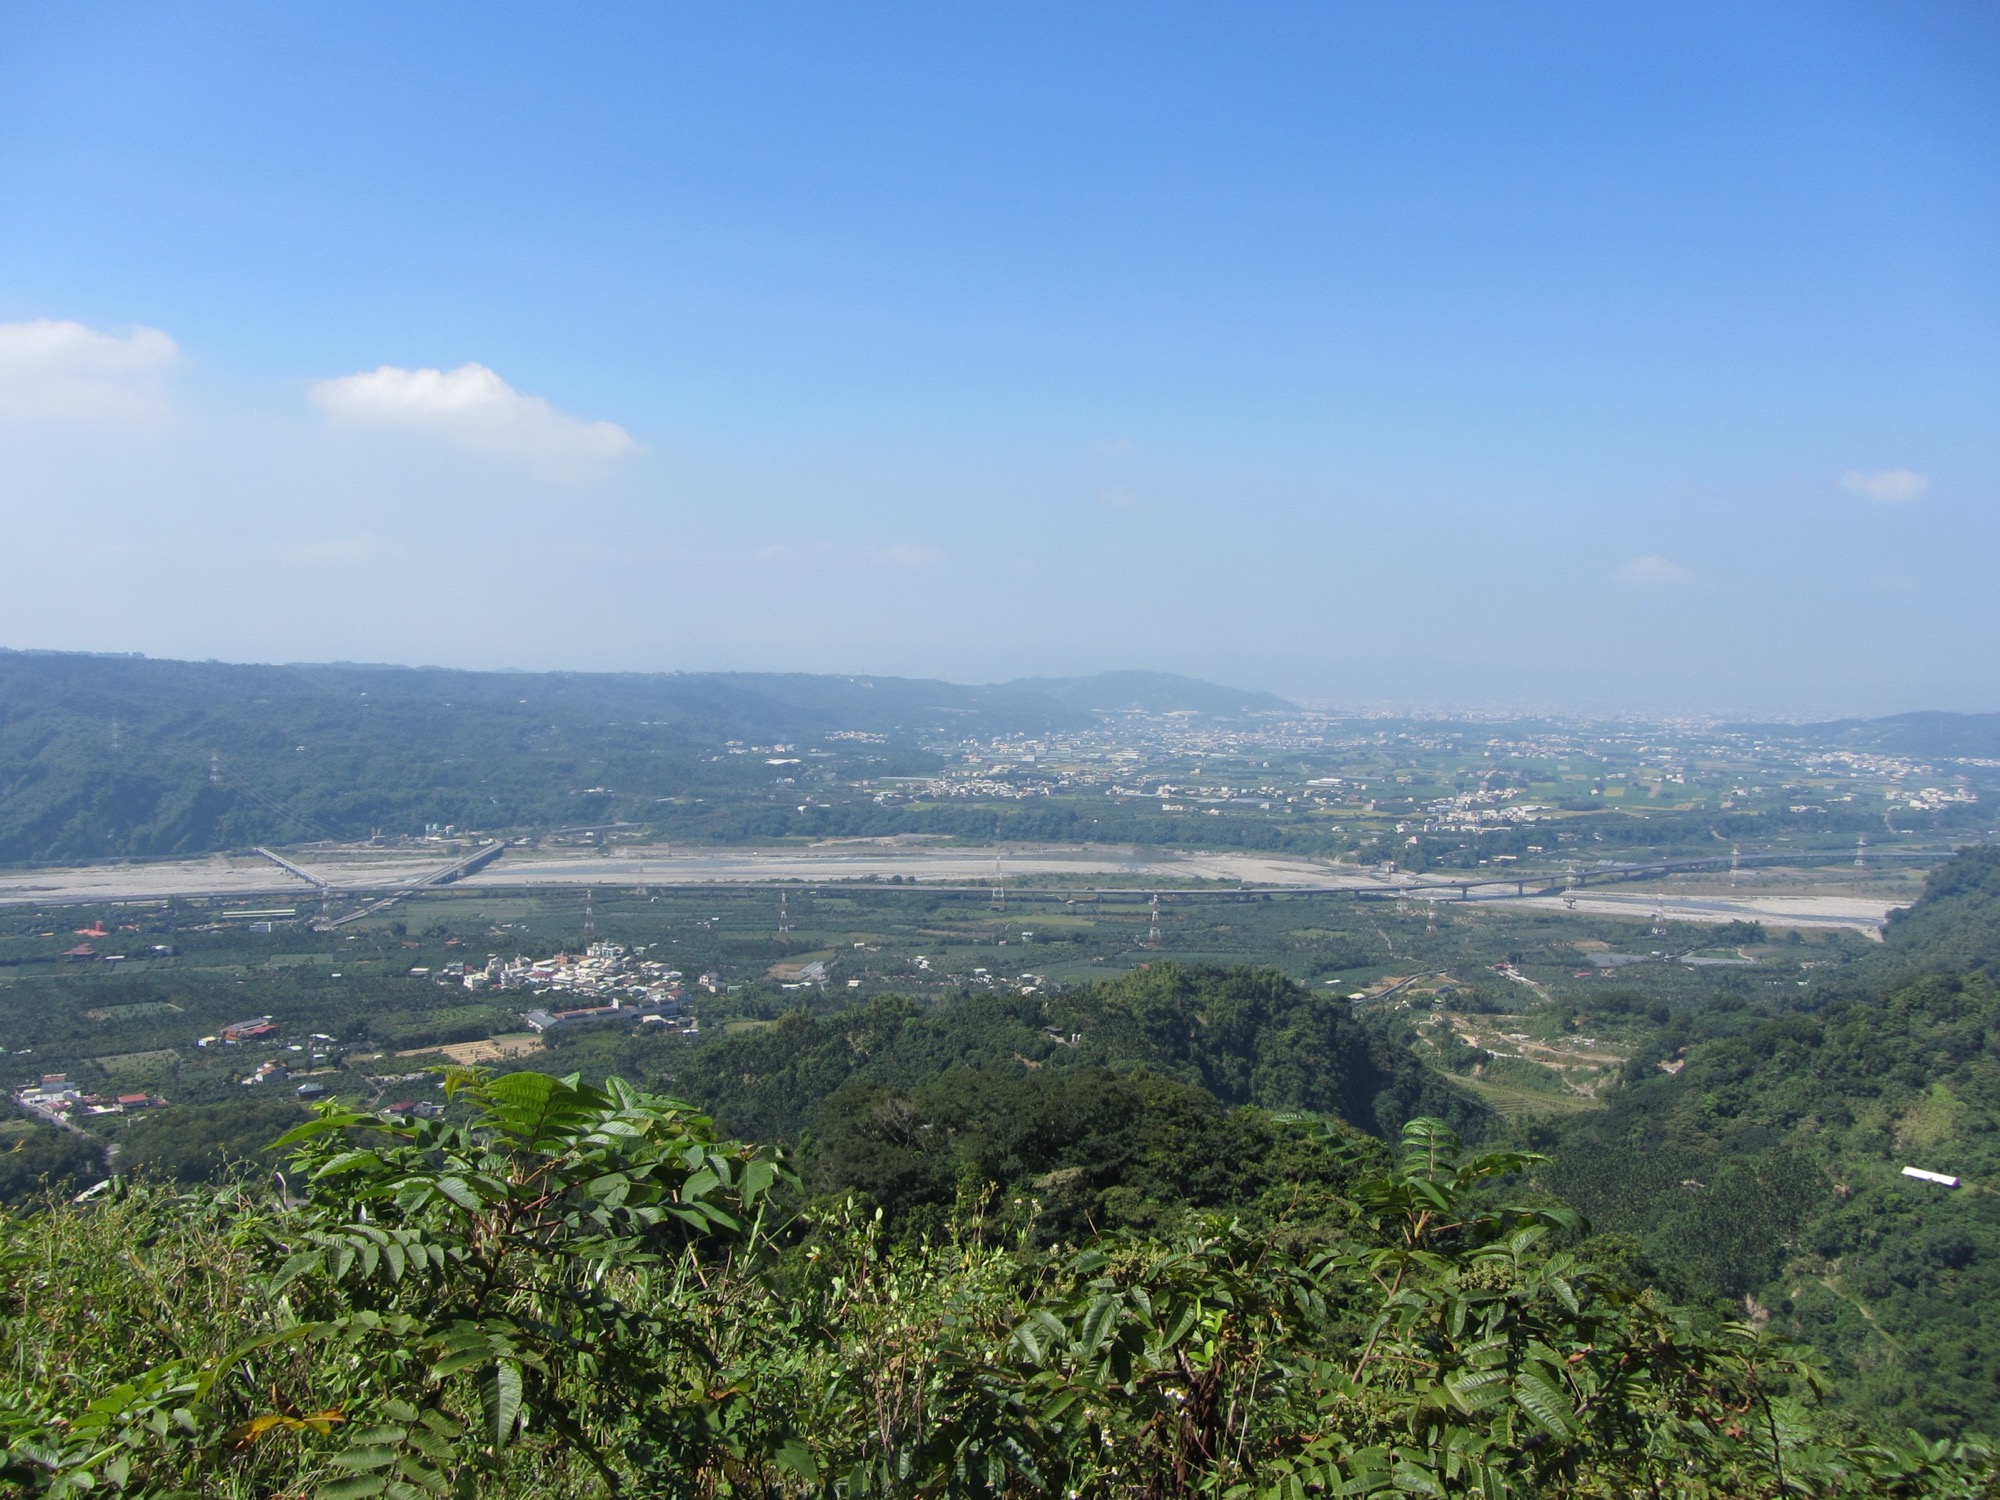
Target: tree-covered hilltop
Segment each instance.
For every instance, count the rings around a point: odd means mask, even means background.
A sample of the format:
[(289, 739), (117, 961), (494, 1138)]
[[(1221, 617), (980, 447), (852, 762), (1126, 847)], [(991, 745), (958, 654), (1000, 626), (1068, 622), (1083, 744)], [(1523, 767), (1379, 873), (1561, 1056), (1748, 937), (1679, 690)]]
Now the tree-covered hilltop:
[(1330, 1190), (1329, 1167), (1273, 1123), (1267, 1111), (1310, 1111), (1342, 1122), (1350, 1132), (1390, 1137), (1410, 1118), (1438, 1115), (1476, 1133), (1487, 1112), (1382, 1032), (1356, 1021), (1347, 1002), (1305, 988), (1274, 970), (1162, 964), (1109, 981), (1050, 994), (969, 995), (933, 1007), (895, 998), (821, 1016), (797, 1010), (771, 1025), (689, 1048), (661, 1084), (709, 1109), (728, 1129), (758, 1141), (803, 1145), (807, 1182), (820, 1190), (859, 1192), (905, 1238), (933, 1230), (971, 1182), (1031, 1197), (1041, 1206), (1043, 1234), (1074, 1239), (1097, 1229), (1182, 1223), (1190, 1211), (1227, 1208), (1245, 1214)]
[(1378, 1029), (1356, 1020), (1346, 1000), (1307, 988), (1276, 970), (1161, 963), (1097, 984), (1029, 995), (975, 994), (931, 1008), (897, 998), (820, 1016), (797, 1011), (768, 1028), (717, 1039), (694, 1051), (662, 1082), (709, 1108), (732, 1130), (758, 1141), (794, 1141), (826, 1098), (849, 1083), (911, 1089), (953, 1069), (1041, 1070), (1145, 1067), (1204, 1089), (1225, 1105), (1307, 1110), (1336, 1116), (1363, 1130), (1388, 1136), (1418, 1114), (1437, 1116), (1475, 1134), (1487, 1111)]
[[(760, 758), (716, 756), (728, 739), (778, 740), (839, 730), (886, 731), (938, 698), (952, 704), (951, 685), (885, 683), (871, 692), (840, 679), (801, 677), (495, 673), (357, 666), (254, 666), (0, 652), (0, 860), (167, 855), (270, 842), (420, 831), (426, 823), (492, 828), (555, 827), (643, 815), (664, 797), (739, 799), (753, 783), (763, 793), (770, 779)], [(900, 745), (869, 745), (866, 753), (884, 773), (921, 770), (933, 763), (904, 738)], [(1062, 722), (1070, 712), (1044, 701), (1042, 717)], [(1007, 706), (1032, 719), (1035, 704)]]
[(0, 1472), (17, 1493), (57, 1496), (312, 1495), (331, 1500), (441, 1496), (1073, 1497), (1540, 1496), (1991, 1496), (1993, 1456), (1979, 1445), (1874, 1440), (1825, 1415), (1810, 1358), (1746, 1324), (1717, 1325), (1675, 1310), (1590, 1246), (1570, 1210), (1516, 1201), (1508, 1188), (1533, 1158), (1468, 1154), (1441, 1121), (1411, 1121), (1397, 1161), (1340, 1162), (1338, 1198), (1311, 1207), (1333, 1232), (1307, 1246), (1212, 1215), (1161, 1236), (1130, 1232), (1043, 1246), (1030, 1203), (1000, 1205), (976, 1183), (928, 1241), (892, 1245), (846, 1200), (807, 1203), (782, 1160), (719, 1140), (705, 1117), (614, 1081), (600, 1089), (533, 1073), (452, 1079), (453, 1119), (397, 1120), (328, 1107), (293, 1133), (283, 1194), (262, 1182), (180, 1194), (126, 1187), (0, 1221)]
[(1952, 861), (1938, 868), (1927, 879), (1922, 897), (1915, 905), (1892, 912), (1882, 949), (1853, 976), (1859, 985), (1879, 988), (1888, 980), (1919, 973), (2000, 974), (2000, 883), (2000, 846), (1964, 848)]
[[(1934, 1431), (1993, 1430), (2000, 1421), (2000, 1199), (1989, 1185), (2000, 1179), (2000, 988), (1992, 969), (2000, 948), (2000, 849), (1970, 849), (1931, 876), (1924, 898), (1892, 924), (1882, 949), (1773, 1003), (1747, 990), (1736, 1000), (1681, 1013), (1631, 1065), (1607, 1112), (1578, 1117), (1544, 1136), (1555, 1159), (1546, 1180), (1602, 1227), (1638, 1234), (1659, 1263), (1678, 1269), (1689, 1292), (1738, 1298), (1830, 1357), (1846, 1402), (1873, 1421)], [(1955, 1190), (1901, 1176), (1904, 1165), (1962, 1177), (1967, 1185)]]

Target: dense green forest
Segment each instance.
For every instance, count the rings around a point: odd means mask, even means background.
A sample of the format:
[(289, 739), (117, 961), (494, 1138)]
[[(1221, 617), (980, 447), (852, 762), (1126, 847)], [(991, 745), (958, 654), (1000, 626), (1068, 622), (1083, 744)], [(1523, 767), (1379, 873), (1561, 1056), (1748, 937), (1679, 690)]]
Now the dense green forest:
[[(1895, 920), (1881, 949), (1830, 974), (1818, 993), (1775, 1005), (1750, 993), (1678, 1012), (1631, 1063), (1607, 1110), (1537, 1134), (1556, 1157), (1546, 1180), (1603, 1228), (1632, 1232), (1694, 1292), (1749, 1299), (1777, 1325), (1831, 1357), (1847, 1402), (1873, 1422), (1992, 1431), (2000, 1419), (2000, 1200), (1991, 1187), (2000, 1171), (2000, 849), (1968, 850), (1931, 878), (1924, 899)], [(1956, 1192), (1900, 1176), (1906, 1164), (1967, 1179)]]
[(719, 1140), (706, 1118), (630, 1087), (523, 1074), (453, 1077), (451, 1121), (391, 1121), (330, 1106), (290, 1134), (286, 1192), (255, 1185), (187, 1194), (124, 1187), (0, 1224), (9, 1358), (0, 1373), (0, 1472), (22, 1493), (233, 1496), (956, 1495), (1976, 1496), (1994, 1493), (1993, 1456), (1978, 1444), (1873, 1441), (1825, 1413), (1811, 1356), (1752, 1327), (1679, 1312), (1644, 1287), (1629, 1256), (1592, 1244), (1574, 1212), (1511, 1194), (1532, 1156), (1468, 1153), (1442, 1121), (1410, 1121), (1398, 1156), (1301, 1123), (1288, 1143), (1292, 1174), (1310, 1182), (1260, 1225), (1239, 1215), (1197, 1214), (1168, 1229), (1043, 1242), (1036, 1205), (967, 1179), (950, 1214), (921, 1242), (890, 1241), (863, 1203), (810, 1191), (779, 1157)]
[(1107, 982), (1044, 995), (988, 997), (931, 1009), (888, 998), (867, 1009), (816, 1017), (800, 1011), (765, 1029), (726, 1038), (690, 1053), (686, 1066), (662, 1082), (714, 1111), (733, 1132), (772, 1142), (796, 1139), (825, 1099), (847, 1085), (910, 1088), (965, 1069), (1055, 1072), (1073, 1068), (1144, 1067), (1204, 1089), (1223, 1103), (1335, 1113), (1361, 1128), (1391, 1136), (1407, 1118), (1430, 1113), (1467, 1127), (1484, 1112), (1380, 1031), (1357, 1022), (1345, 1000), (1306, 989), (1275, 971), (1162, 964)]
[(1048, 1233), (1075, 1239), (1095, 1230), (1175, 1222), (1187, 1208), (1239, 1208), (1316, 1180), (1289, 1152), (1266, 1111), (1311, 1111), (1386, 1137), (1417, 1116), (1441, 1116), (1476, 1134), (1487, 1112), (1382, 1033), (1355, 1021), (1345, 1000), (1311, 992), (1270, 970), (1190, 968), (1170, 964), (1058, 995), (979, 998), (932, 1009), (893, 999), (821, 1018), (797, 1011), (773, 1025), (691, 1050), (660, 1084), (709, 1108), (734, 1134), (776, 1144), (805, 1143), (809, 1182), (824, 1191), (859, 1191), (905, 1236), (933, 1226), (970, 1182), (1036, 1198)]

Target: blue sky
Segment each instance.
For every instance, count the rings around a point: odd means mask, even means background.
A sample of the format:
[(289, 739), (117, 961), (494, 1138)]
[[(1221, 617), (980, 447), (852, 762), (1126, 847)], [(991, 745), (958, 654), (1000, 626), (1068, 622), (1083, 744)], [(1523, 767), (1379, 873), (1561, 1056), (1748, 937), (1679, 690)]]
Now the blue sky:
[(267, 660), (335, 658), (521, 667), (866, 670), (980, 679), (1134, 666), (1181, 670), (1330, 703), (1803, 713), (2000, 705), (2000, 18), (1989, 4), (1786, 5), (408, 6), (59, 5), (0, 12), (0, 644)]

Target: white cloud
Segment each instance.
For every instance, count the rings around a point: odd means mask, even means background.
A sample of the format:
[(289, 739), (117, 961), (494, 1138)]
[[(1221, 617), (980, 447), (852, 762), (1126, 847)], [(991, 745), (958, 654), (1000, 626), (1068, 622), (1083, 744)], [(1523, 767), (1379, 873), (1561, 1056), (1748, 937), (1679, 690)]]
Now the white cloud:
[(180, 358), (178, 346), (168, 334), (155, 328), (136, 327), (125, 337), (98, 331), (75, 321), (41, 320), (0, 324), (0, 419), (19, 421), (90, 421), (141, 422), (161, 417), (167, 409), (159, 377)]
[(1663, 585), (1681, 582), (1688, 576), (1685, 570), (1666, 558), (1658, 555), (1645, 555), (1630, 560), (1617, 570), (1616, 577), (1621, 582), (1640, 585)]
[(1928, 476), (1904, 469), (1878, 471), (1848, 470), (1840, 479), (1841, 486), (1851, 492), (1882, 503), (1906, 503), (1915, 501), (1927, 491), (1929, 484)]
[(554, 409), (546, 400), (518, 392), (492, 370), (475, 362), (449, 371), (388, 366), (320, 382), (310, 392), (316, 403), (337, 421), (356, 426), (394, 427), (435, 431), (469, 448), (522, 456), (558, 470), (598, 464), (637, 452), (639, 446), (621, 426), (607, 421), (585, 421)]

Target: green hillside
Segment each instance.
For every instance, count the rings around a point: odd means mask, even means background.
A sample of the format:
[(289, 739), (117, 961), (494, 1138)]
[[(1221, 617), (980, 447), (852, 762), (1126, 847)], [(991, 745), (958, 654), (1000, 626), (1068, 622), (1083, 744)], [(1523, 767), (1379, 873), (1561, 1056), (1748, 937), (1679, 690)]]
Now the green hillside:
[(331, 1107), (291, 1134), (287, 1191), (256, 1185), (178, 1195), (125, 1188), (0, 1221), (7, 1361), (0, 1368), (0, 1472), (14, 1493), (47, 1495), (408, 1497), (817, 1496), (1572, 1496), (1990, 1496), (1994, 1458), (1980, 1445), (1869, 1442), (1824, 1414), (1802, 1353), (1745, 1325), (1718, 1326), (1673, 1309), (1589, 1245), (1567, 1209), (1517, 1203), (1505, 1188), (1533, 1159), (1468, 1153), (1440, 1121), (1411, 1121), (1397, 1161), (1300, 1132), (1289, 1146), (1336, 1190), (1305, 1205), (1327, 1232), (1297, 1244), (1281, 1207), (1266, 1229), (1223, 1214), (1071, 1244), (1036, 1241), (1034, 1207), (968, 1182), (953, 1212), (918, 1243), (886, 1240), (864, 1204), (810, 1197), (781, 1159), (718, 1139), (708, 1119), (612, 1080), (603, 1089), (529, 1073), (453, 1080), (453, 1119), (393, 1121)]
[[(1892, 925), (1884, 947), (1835, 977), (1827, 1001), (1795, 1006), (1723, 1005), (1684, 1014), (1633, 1067), (1605, 1113), (1570, 1120), (1554, 1135), (1548, 1183), (1605, 1228), (1637, 1234), (1661, 1263), (1678, 1269), (1690, 1293), (1728, 1297), (1829, 1356), (1846, 1403), (1870, 1421), (1940, 1432), (2000, 1426), (2000, 1068), (2000, 992), (1992, 968), (2000, 952), (2000, 849), (1973, 849), (1934, 874), (1922, 901)], [(1957, 1191), (1902, 1177), (1906, 1165), (1962, 1177)]]
[(1148, 1068), (1204, 1089), (1224, 1104), (1310, 1110), (1335, 1115), (1364, 1130), (1389, 1136), (1417, 1114), (1440, 1116), (1476, 1133), (1484, 1109), (1379, 1031), (1356, 1022), (1346, 1001), (1309, 990), (1274, 970), (1161, 965), (1100, 984), (1029, 996), (972, 996), (949, 1006), (926, 1008), (893, 999), (817, 1018), (801, 1011), (766, 1029), (731, 1037), (696, 1050), (666, 1084), (713, 1110), (728, 1128), (755, 1140), (794, 1141), (827, 1096), (852, 1083), (908, 1089), (956, 1069)]
[(1324, 1167), (1299, 1157), (1265, 1111), (1310, 1111), (1339, 1120), (1352, 1132), (1391, 1137), (1412, 1117), (1438, 1116), (1475, 1135), (1489, 1123), (1484, 1109), (1383, 1034), (1354, 1020), (1347, 1002), (1312, 992), (1272, 970), (1164, 966), (1052, 996), (972, 996), (934, 1009), (895, 999), (817, 1019), (805, 1011), (691, 1051), (662, 1084), (712, 1111), (724, 1127), (751, 1140), (805, 1145), (809, 1180), (824, 1191), (859, 1190), (908, 1234), (935, 1225), (968, 1183), (1034, 1194), (1043, 1208), (1043, 1233), (1077, 1239), (1096, 1229), (1179, 1222), (1188, 1208), (1251, 1211), (1267, 1195), (1326, 1187)]
[[(853, 795), (825, 807), (778, 788), (755, 742), (807, 752), (816, 787), (858, 778), (934, 774), (941, 761), (917, 743), (923, 736), (1037, 733), (1092, 724), (1095, 709), (1198, 710), (1223, 717), (1284, 706), (1282, 700), (1156, 672), (972, 686), (902, 678), (735, 673), (612, 674), (491, 672), (356, 665), (249, 665), (0, 650), (0, 863), (170, 856), (272, 843), (419, 833), (429, 824), (502, 831), (632, 822), (684, 837), (723, 839), (886, 834), (910, 829), (991, 837), (997, 816), (992, 807), (951, 807), (919, 819)], [(1008, 807), (1009, 836), (1029, 838), (1186, 838), (1163, 820)], [(1282, 842), (1269, 828), (1203, 828), (1208, 840)]]

